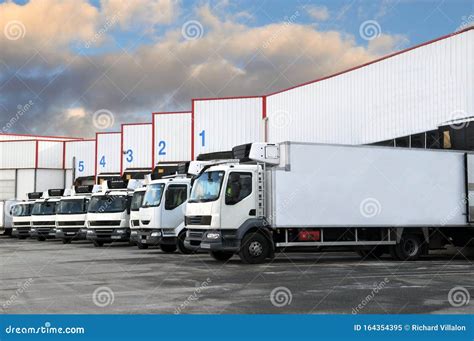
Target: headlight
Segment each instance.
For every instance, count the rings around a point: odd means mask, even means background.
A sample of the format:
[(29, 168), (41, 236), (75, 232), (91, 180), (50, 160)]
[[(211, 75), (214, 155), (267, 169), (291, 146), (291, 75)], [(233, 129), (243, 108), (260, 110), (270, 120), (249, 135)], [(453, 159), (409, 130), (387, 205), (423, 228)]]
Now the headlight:
[(218, 233), (209, 233), (206, 235), (207, 239), (212, 239), (214, 240), (219, 238), (220, 236), (220, 234)]
[(55, 232), (62, 232), (62, 229), (55, 229)]
[(117, 232), (115, 233), (122, 234), (126, 232), (124, 229), (119, 229), (115, 231)]
[(36, 231), (36, 228), (31, 228), (31, 231), (34, 232)]
[(87, 234), (92, 234), (95, 232), (92, 230), (87, 230)]
[(131, 235), (137, 235), (137, 231), (131, 231)]
[(161, 232), (152, 232), (151, 235), (151, 237), (157, 237), (161, 236)]
[(17, 228), (12, 228), (12, 231), (17, 231)]

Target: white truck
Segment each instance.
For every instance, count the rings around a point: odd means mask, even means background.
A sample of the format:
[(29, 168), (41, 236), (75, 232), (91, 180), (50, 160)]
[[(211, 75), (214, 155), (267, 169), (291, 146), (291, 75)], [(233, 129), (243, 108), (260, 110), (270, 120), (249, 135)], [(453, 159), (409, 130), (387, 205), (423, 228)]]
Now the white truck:
[[(130, 240), (131, 242), (137, 244), (136, 236), (137, 236), (137, 231), (140, 227), (140, 216), (139, 212), (143, 201), (143, 198), (146, 192), (146, 187), (140, 187), (135, 190), (132, 197), (130, 213), (130, 231), (131, 229)], [(138, 248), (146, 248), (141, 246), (141, 244), (138, 244)]]
[(12, 233), (13, 227), (13, 223), (12, 210), (15, 204), (22, 201), (11, 199), (9, 200), (0, 201), (0, 232), (4, 231), (3, 232), (3, 235), (11, 235)]
[(134, 225), (132, 228), (131, 240), (141, 249), (145, 249), (150, 245), (154, 246), (159, 245), (161, 250), (165, 252), (174, 252), (177, 248), (183, 255), (192, 252), (184, 246), (184, 241), (186, 233), (184, 226), (184, 212), (186, 203), (189, 196), (191, 185), (191, 179), (184, 175), (174, 175), (151, 181), (148, 185), (139, 212), (139, 225)]
[(73, 190), (70, 196), (65, 196), (60, 199), (56, 212), (56, 224), (55, 237), (62, 240), (64, 244), (68, 244), (73, 240), (82, 240), (86, 239), (87, 228), (86, 221), (89, 202), (94, 186), (92, 185), (87, 185), (83, 186), (74, 186)]
[(386, 253), (399, 260), (415, 260), (432, 249), (442, 248), (448, 244), (463, 246), (473, 239), (474, 205), (474, 154), (462, 151), (431, 150), (383, 147), (330, 145), (286, 142), (281, 144), (254, 143), (234, 148), (235, 162), (219, 162), (203, 171), (195, 181), (186, 209), (187, 247), (209, 251), (216, 260), (225, 261), (237, 253), (244, 263), (260, 263), (272, 258), (277, 250), (318, 250), (328, 247), (344, 248), (356, 251), (364, 257), (377, 257)]
[(31, 213), (31, 222), (30, 237), (42, 241), (55, 238), (56, 214), (56, 209), (61, 197), (64, 195), (64, 189), (50, 189), (44, 193), (42, 198), (35, 201)]
[(129, 242), (130, 238), (130, 210), (133, 193), (133, 189), (127, 188), (127, 182), (123, 181), (113, 181), (109, 180), (105, 184), (101, 191), (93, 194), (92, 195), (89, 203), (87, 215), (87, 240), (91, 240), (96, 247), (103, 246), (104, 243), (121, 242)]

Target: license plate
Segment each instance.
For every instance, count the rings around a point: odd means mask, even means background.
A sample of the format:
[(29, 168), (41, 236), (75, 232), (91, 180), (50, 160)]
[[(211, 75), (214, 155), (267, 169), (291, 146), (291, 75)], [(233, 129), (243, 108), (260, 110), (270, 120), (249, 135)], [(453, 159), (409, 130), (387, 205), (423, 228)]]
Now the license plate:
[(210, 249), (211, 245), (208, 243), (201, 243), (200, 247), (204, 249)]
[(73, 235), (76, 233), (72, 232), (66, 232), (66, 235)]

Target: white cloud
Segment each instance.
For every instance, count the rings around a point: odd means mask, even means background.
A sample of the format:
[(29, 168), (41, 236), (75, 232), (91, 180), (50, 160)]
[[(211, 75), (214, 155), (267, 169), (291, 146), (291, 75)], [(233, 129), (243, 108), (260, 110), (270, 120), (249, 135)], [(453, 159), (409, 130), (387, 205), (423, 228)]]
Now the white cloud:
[(324, 21), (328, 20), (330, 16), (328, 8), (326, 6), (308, 5), (309, 6), (305, 6), (305, 8), (308, 14), (314, 19), (320, 21)]

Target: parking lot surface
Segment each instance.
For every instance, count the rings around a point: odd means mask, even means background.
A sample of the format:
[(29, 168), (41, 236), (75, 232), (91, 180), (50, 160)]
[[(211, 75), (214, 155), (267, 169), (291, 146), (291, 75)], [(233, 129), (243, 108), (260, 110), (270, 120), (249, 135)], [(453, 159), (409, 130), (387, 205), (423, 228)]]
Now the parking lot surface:
[(387, 313), (474, 313), (474, 269), (473, 258), (466, 258), (455, 251), (440, 253), (415, 262), (397, 262), (387, 258), (383, 261), (363, 260), (353, 252), (296, 253), (280, 254), (270, 263), (259, 265), (243, 265), (237, 256), (225, 264), (216, 262), (206, 254), (189, 255), (165, 254), (157, 248), (142, 250), (123, 244), (96, 248), (86, 241), (65, 245), (58, 241), (19, 240), (2, 236), (0, 240), (0, 306), (4, 313), (71, 313), (136, 314), (140, 313), (179, 314), (290, 313), (382, 314)]

